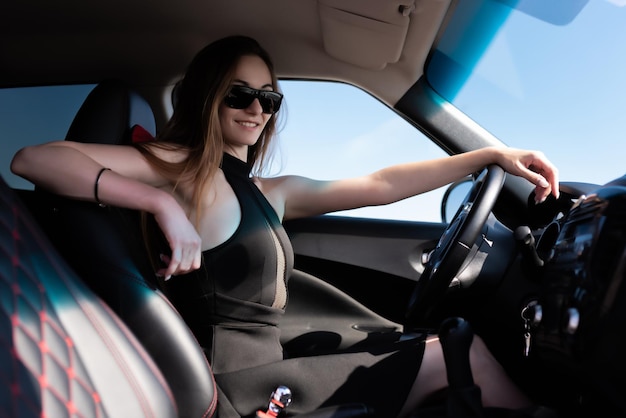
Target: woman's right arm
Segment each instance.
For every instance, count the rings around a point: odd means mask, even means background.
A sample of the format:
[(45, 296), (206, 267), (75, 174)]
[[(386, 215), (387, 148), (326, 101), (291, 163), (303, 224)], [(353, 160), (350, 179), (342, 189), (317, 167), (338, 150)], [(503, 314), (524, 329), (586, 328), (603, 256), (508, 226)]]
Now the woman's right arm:
[[(23, 148), (15, 155), (11, 164), (11, 170), (35, 184), (52, 192), (81, 200), (95, 200), (94, 185), (99, 172), (104, 166), (127, 180), (122, 188), (108, 187), (101, 181), (98, 193), (100, 200), (109, 204), (137, 209), (149, 210), (151, 207), (140, 207), (136, 205), (149, 203), (133, 199), (134, 193), (143, 189), (146, 193), (155, 187), (162, 187), (167, 184), (166, 180), (157, 174), (137, 150), (129, 146), (117, 146), (98, 144), (87, 144), (68, 141), (57, 141)], [(105, 177), (117, 177), (104, 173), (101, 180)], [(116, 183), (122, 181), (124, 179), (117, 179)]]
[(167, 238), (172, 251), (172, 255), (168, 266), (160, 273), (166, 277), (199, 268), (200, 264), (200, 239), (194, 227), (189, 221), (185, 212), (172, 195), (163, 189), (168, 187), (169, 182), (155, 171), (136, 148), (128, 146), (77, 143), (68, 141), (61, 141), (23, 148), (14, 157), (11, 164), (12, 171), (39, 186), (55, 193), (76, 199), (96, 201), (95, 190), (96, 180), (102, 168), (111, 168), (101, 174), (97, 187), (98, 200), (105, 204), (139, 210), (152, 213)]

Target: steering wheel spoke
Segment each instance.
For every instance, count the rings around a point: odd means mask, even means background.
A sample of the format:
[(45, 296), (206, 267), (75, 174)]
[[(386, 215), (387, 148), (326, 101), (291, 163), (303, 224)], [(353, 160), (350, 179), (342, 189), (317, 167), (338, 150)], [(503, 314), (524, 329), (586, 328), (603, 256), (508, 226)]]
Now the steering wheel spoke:
[(442, 299), (451, 283), (467, 259), (493, 208), (504, 182), (505, 172), (502, 168), (496, 165), (490, 165), (481, 172), (456, 214), (442, 235), (436, 247), (429, 255), (424, 271), (418, 281), (409, 300), (405, 321), (405, 327), (411, 328), (419, 326), (429, 315), (433, 309)]

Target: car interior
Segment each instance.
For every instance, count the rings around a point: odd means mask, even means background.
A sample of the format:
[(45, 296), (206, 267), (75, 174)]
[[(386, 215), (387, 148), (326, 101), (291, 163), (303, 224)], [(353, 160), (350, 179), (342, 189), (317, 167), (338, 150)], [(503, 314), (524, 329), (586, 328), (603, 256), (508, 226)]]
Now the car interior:
[[(470, 187), (450, 222), (433, 223), (323, 215), (284, 223), (296, 253), (295, 269), (289, 283), (289, 305), (281, 324), (281, 342), (287, 356), (311, 356), (364, 347), (377, 341), (414, 337), (424, 332), (439, 333), (447, 358), (449, 388), (422, 407), (414, 417), (508, 417), (513, 412), (483, 407), (467, 361), (471, 336), (478, 333), (515, 382), (537, 402), (566, 417), (626, 416), (626, 363), (623, 358), (626, 342), (620, 331), (626, 323), (626, 312), (621, 306), (626, 276), (626, 176), (603, 185), (562, 181), (560, 197), (535, 206), (532, 184), (510, 176), (494, 165), (451, 187)], [(165, 0), (61, 5), (35, 0), (0, 5), (0, 89), (89, 83), (95, 85), (74, 117), (64, 140), (123, 145), (154, 140), (171, 113), (173, 88), (196, 51), (210, 41), (232, 33), (249, 34), (268, 47), (281, 79), (329, 80), (358, 86), (398, 113), (450, 155), (501, 143), (494, 137), (447, 105), (424, 77), (425, 68), (461, 0), (362, 0), (182, 1), (175, 7)], [(5, 388), (0, 395), (0, 417), (241, 417), (216, 383), (201, 346), (162, 291), (147, 254), (141, 224), (151, 219), (136, 211), (66, 198), (42, 189), (13, 187), (0, 177), (1, 378)], [(304, 418), (344, 418), (374, 415), (365, 402), (328, 407), (297, 416)]]

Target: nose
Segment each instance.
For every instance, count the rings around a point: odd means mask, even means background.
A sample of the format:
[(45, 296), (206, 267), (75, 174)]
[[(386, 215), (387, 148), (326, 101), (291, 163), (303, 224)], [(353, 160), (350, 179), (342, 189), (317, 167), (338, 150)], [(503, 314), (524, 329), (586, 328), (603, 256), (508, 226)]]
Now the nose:
[(262, 107), (258, 98), (254, 98), (253, 102), (245, 109), (251, 113), (257, 114), (262, 113)]

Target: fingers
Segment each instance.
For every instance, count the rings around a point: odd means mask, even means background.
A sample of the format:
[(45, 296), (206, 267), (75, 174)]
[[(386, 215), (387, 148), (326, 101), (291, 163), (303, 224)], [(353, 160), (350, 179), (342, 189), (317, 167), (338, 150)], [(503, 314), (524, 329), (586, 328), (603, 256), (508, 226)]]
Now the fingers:
[(530, 161), (525, 164), (523, 160), (519, 162), (524, 166), (522, 175), (535, 185), (535, 203), (542, 203), (551, 193), (555, 198), (559, 198), (559, 184), (558, 171), (554, 165), (540, 152), (532, 152)]
[(535, 173), (538, 178), (534, 184), (536, 185), (535, 194), (537, 203), (542, 203), (551, 193), (555, 198), (559, 198), (559, 184), (558, 171), (554, 165), (540, 152), (538, 156), (528, 168)]
[(155, 214), (155, 218), (165, 236), (171, 250), (171, 255), (160, 255), (162, 263), (166, 266), (157, 272), (158, 276), (163, 277), (168, 280), (174, 275), (187, 273), (200, 267), (201, 261), (201, 239), (192, 223), (190, 222), (185, 213), (180, 206), (177, 204), (167, 210), (163, 210), (161, 213)]
[(552, 187), (550, 183), (544, 176), (541, 169), (532, 165), (527, 168), (523, 166), (520, 169), (520, 175), (535, 185), (534, 196), (535, 204), (543, 203), (550, 194), (552, 190)]
[(559, 182), (559, 176), (558, 169), (555, 168), (557, 167), (552, 167), (551, 174), (551, 176), (549, 176), (548, 180), (551, 186), (552, 193), (554, 197), (558, 199), (560, 195)]
[(550, 194), (552, 189), (550, 184), (542, 175), (538, 175), (533, 183), (535, 184), (535, 203), (538, 204), (543, 203)]
[(163, 277), (167, 281), (173, 276), (188, 273), (199, 268), (201, 264), (201, 256), (200, 245), (192, 245), (185, 247), (175, 247), (172, 251), (171, 257), (165, 254), (160, 254), (160, 259), (166, 268), (160, 269), (157, 273), (158, 276)]

